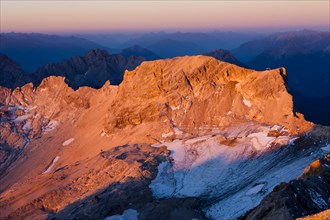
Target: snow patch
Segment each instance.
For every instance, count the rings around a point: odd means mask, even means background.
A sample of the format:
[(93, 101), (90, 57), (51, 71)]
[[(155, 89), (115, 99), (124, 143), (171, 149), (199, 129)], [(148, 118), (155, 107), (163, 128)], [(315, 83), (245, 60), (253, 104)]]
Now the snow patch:
[(75, 139), (73, 138), (71, 138), (67, 140), (62, 143), (62, 146), (66, 146), (72, 143)]
[(30, 121), (26, 121), (23, 127), (21, 128), (24, 130), (31, 130), (32, 129), (31, 122)]
[(313, 202), (323, 209), (326, 209), (327, 208), (327, 204), (325, 200), (324, 200), (320, 194), (315, 191), (311, 190), (312, 191), (309, 191), (310, 196), (311, 195)]
[(48, 132), (52, 131), (58, 126), (58, 122), (53, 120), (49, 121), (49, 122), (46, 127), (43, 128), (43, 130), (44, 132)]
[(174, 133), (172, 132), (168, 132), (170, 133), (162, 134), (162, 137), (165, 138), (172, 136)]
[(253, 195), (259, 193), (264, 188), (265, 184), (261, 184), (254, 186), (254, 187), (247, 191), (245, 195)]
[(17, 117), (17, 118), (13, 120), (13, 122), (18, 123), (23, 121), (29, 118), (30, 116), (30, 114), (25, 114), (27, 115), (22, 115)]
[(182, 135), (183, 133), (179, 128), (175, 127), (173, 128), (175, 135)]
[(252, 106), (251, 101), (250, 101), (244, 97), (243, 98), (243, 102), (247, 107), (251, 107)]
[(275, 125), (271, 127), (270, 130), (275, 130), (279, 131), (283, 128), (282, 127), (278, 125)]
[(321, 148), (322, 150), (326, 152), (330, 152), (330, 144), (329, 144), (326, 146)]
[[(154, 147), (165, 145), (171, 152), (172, 161), (161, 163), (158, 168), (157, 177), (153, 180), (149, 186), (152, 191), (155, 198), (181, 197), (202, 197), (207, 198), (206, 208), (204, 210), (209, 218), (214, 219), (235, 219), (242, 215), (247, 211), (257, 206), (264, 197), (277, 185), (281, 182), (287, 182), (301, 174), (307, 165), (320, 156), (321, 148), (312, 147), (303, 152), (299, 151), (295, 153), (293, 146), (288, 144), (294, 139), (288, 136), (272, 137), (267, 137), (270, 127), (247, 123), (236, 127), (232, 127), (221, 131), (219, 130), (213, 131), (206, 135), (188, 139), (175, 139), (170, 142), (164, 142), (160, 144), (154, 145)], [(228, 140), (236, 140), (230, 145), (225, 145), (220, 143), (224, 136)], [(278, 143), (278, 147), (274, 148), (272, 143)], [(259, 131), (252, 134), (251, 131)], [(313, 155), (308, 154), (315, 151)]]
[(116, 215), (110, 216), (105, 218), (104, 220), (138, 220), (138, 214), (139, 214), (136, 210), (132, 209), (128, 209), (124, 211), (122, 215)]
[(47, 170), (43, 172), (43, 174), (50, 173), (53, 167), (60, 158), (59, 156), (56, 156), (53, 160), (51, 164), (47, 169)]
[(180, 109), (180, 105), (179, 105), (175, 107), (170, 106), (172, 107), (171, 108), (173, 111), (176, 110)]
[(260, 132), (256, 133), (253, 133), (247, 136), (251, 138), (253, 145), (257, 150), (261, 150), (265, 148), (268, 148), (272, 142), (277, 138), (273, 137), (270, 137), (264, 132)]

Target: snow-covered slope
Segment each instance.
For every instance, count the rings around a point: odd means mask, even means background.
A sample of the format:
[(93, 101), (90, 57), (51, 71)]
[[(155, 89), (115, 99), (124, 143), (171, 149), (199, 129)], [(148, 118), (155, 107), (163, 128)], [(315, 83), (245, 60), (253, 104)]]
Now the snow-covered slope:
[(275, 131), (282, 132), (283, 128), (276, 125), (272, 127), (253, 123), (246, 123), (237, 125), (222, 131), (214, 131), (207, 135), (188, 139), (176, 139), (171, 142), (164, 142), (155, 146), (165, 146), (172, 151), (173, 162), (164, 162), (159, 165), (159, 173), (150, 186), (154, 196), (158, 198), (181, 197), (198, 197), (203, 199), (206, 215), (212, 219), (235, 219), (242, 215), (259, 204), (262, 199), (279, 183), (288, 181), (300, 175), (308, 164), (324, 154), (323, 150), (316, 146), (301, 150), (292, 142), (297, 138), (288, 136), (269, 136)]

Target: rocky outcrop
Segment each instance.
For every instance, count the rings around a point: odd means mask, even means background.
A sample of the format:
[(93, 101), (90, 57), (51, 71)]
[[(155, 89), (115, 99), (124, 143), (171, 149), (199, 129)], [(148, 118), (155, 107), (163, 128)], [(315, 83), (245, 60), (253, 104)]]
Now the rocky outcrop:
[[(149, 187), (150, 181), (155, 177), (157, 166), (168, 157), (169, 152), (164, 148), (153, 148), (147, 145), (126, 145), (122, 146), (118, 146), (108, 151), (102, 151), (96, 156), (92, 158), (88, 161), (80, 162), (67, 166), (57, 168), (51, 171), (52, 181), (62, 181), (63, 183), (60, 188), (48, 191), (26, 205), (14, 211), (9, 205), (13, 200), (7, 201), (2, 199), (0, 208), (3, 213), (10, 213), (8, 218), (12, 219), (21, 218), (28, 214), (32, 215), (40, 214), (40, 210), (55, 214), (50, 214), (49, 218), (62, 219), (80, 218), (85, 219), (99, 219), (104, 217), (122, 212), (126, 209), (131, 208), (140, 209), (145, 203), (152, 202), (153, 199)], [(73, 170), (78, 166), (86, 164), (93, 165), (86, 174), (71, 178)], [(78, 209), (76, 207), (83, 207)], [(64, 180), (71, 179), (68, 181)]]
[(305, 121), (301, 114), (293, 112), (292, 96), (287, 91), (285, 85), (286, 72), (284, 68), (259, 72), (242, 68), (204, 56), (195, 56), (193, 57), (181, 57), (168, 60), (162, 60), (150, 62), (145, 62), (133, 71), (125, 73), (124, 80), (119, 87), (117, 100), (109, 110), (109, 117), (104, 128), (110, 133), (115, 129), (120, 129), (130, 125), (136, 126), (143, 122), (154, 123), (164, 131), (169, 129), (164, 127), (176, 127), (188, 132), (198, 131), (200, 128), (225, 127), (236, 121), (243, 120), (251, 120), (263, 123), (284, 125), (293, 134), (304, 132), (313, 125)]
[(327, 210), (313, 215), (312, 215), (301, 218), (296, 219), (298, 220), (325, 220), (330, 218), (330, 209)]
[[(254, 209), (240, 219), (295, 219), (301, 217), (308, 216), (325, 210), (330, 208), (330, 203), (328, 198), (330, 197), (330, 154), (320, 159), (316, 160), (306, 168), (301, 176), (287, 183), (281, 183)], [(320, 143), (320, 140), (325, 140), (329, 139), (329, 128), (324, 128), (323, 133), (321, 128), (315, 130), (306, 137), (296, 143), (302, 148), (305, 146), (311, 146), (309, 142)], [(328, 147), (324, 147), (325, 151), (329, 151), (330, 145)], [(318, 218), (322, 220), (327, 218)]]

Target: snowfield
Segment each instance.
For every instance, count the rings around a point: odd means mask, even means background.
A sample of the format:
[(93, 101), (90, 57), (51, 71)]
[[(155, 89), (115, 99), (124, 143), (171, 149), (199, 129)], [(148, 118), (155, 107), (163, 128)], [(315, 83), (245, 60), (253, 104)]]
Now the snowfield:
[(132, 209), (128, 209), (124, 211), (122, 215), (116, 215), (110, 216), (105, 218), (104, 220), (138, 220), (138, 217), (137, 217), (139, 213), (136, 210)]
[(320, 147), (313, 147), (306, 149), (296, 149), (294, 144), (291, 143), (295, 137), (284, 136), (272, 137), (267, 135), (269, 131), (275, 129), (280, 131), (282, 127), (276, 127), (262, 126), (251, 123), (236, 126), (223, 131), (214, 131), (210, 134), (205, 136), (188, 139), (176, 139), (171, 142), (164, 142), (160, 144), (154, 145), (154, 147), (165, 146), (171, 151), (171, 156), (174, 162), (164, 162), (159, 165), (158, 169), (159, 171), (157, 176), (150, 185), (153, 195), (157, 198), (182, 197), (199, 197), (205, 200), (205, 205), (204, 210), (209, 218), (216, 219), (235, 219), (259, 204), (262, 199), (277, 185), (281, 182), (286, 182), (302, 174), (307, 165), (324, 154)]

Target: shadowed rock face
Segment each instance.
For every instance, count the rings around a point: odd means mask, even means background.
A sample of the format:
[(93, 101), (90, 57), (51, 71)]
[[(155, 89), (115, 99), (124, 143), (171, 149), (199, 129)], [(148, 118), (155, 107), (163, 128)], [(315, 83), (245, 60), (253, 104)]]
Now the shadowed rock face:
[(253, 210), (241, 219), (294, 219), (308, 215), (314, 214), (330, 208), (330, 203), (328, 199), (330, 195), (330, 155), (327, 156), (315, 161), (309, 166), (306, 169), (302, 176), (295, 180), (293, 180), (288, 183), (283, 183), (278, 186)]
[[(312, 129), (313, 124), (304, 120), (302, 116), (293, 112), (292, 97), (287, 93), (285, 85), (285, 69), (280, 69), (258, 72), (242, 68), (204, 56), (195, 56), (145, 62), (132, 71), (125, 72), (124, 81), (118, 86), (113, 86), (108, 82), (100, 89), (82, 87), (75, 91), (66, 84), (63, 77), (49, 77), (43, 80), (38, 87), (28, 84), (13, 91), (0, 86), (1, 115), (0, 128), (1, 139), (0, 152), (0, 218), (19, 218), (23, 216), (31, 218), (104, 218), (108, 216), (125, 213), (127, 209), (136, 209), (142, 219), (183, 219), (202, 218), (206, 207), (222, 200), (221, 183), (228, 182), (227, 176), (217, 176), (220, 186), (206, 185), (197, 196), (167, 197), (156, 197), (150, 187), (152, 182), (159, 177), (180, 183), (176, 178), (191, 172), (192, 177), (195, 171), (210, 166), (203, 174), (205, 179), (224, 173), (238, 172), (228, 166), (257, 169), (254, 173), (264, 175), (268, 169), (254, 165), (271, 161), (275, 167), (277, 161), (294, 163), (294, 161), (302, 158), (310, 161), (309, 153), (316, 148), (301, 152), (295, 147), (285, 148), (294, 135), (303, 133)], [(241, 182), (230, 186), (230, 197), (250, 186)], [(224, 155), (231, 156), (230, 161), (223, 159)], [(258, 180), (259, 176), (252, 176), (250, 180)], [(295, 174), (302, 168), (297, 167)], [(179, 189), (186, 189), (184, 185)]]

